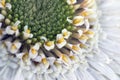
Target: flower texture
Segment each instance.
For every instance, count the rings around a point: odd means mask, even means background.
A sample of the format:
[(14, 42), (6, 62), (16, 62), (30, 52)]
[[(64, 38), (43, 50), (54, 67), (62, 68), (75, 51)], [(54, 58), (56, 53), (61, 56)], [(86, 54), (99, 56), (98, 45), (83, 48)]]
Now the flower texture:
[[(100, 12), (98, 9), (97, 2), (99, 6), (101, 1), (89, 0), (0, 0), (0, 57), (0, 80), (120, 80), (119, 76), (120, 72), (115, 70), (116, 67), (118, 70), (119, 64), (116, 64), (117, 59), (119, 63), (119, 58), (120, 54), (115, 53), (119, 56), (115, 59), (111, 58), (114, 53), (108, 54), (109, 51), (104, 54), (104, 49), (102, 53), (101, 45), (99, 49), (99, 44), (102, 44), (103, 46), (107, 46), (107, 43), (111, 44), (113, 42), (108, 39), (106, 43), (100, 39), (106, 38), (106, 36), (101, 28), (99, 22), (99, 18)], [(115, 67), (111, 66), (111, 64), (116, 65)], [(109, 49), (111, 53), (113, 49)], [(108, 45), (109, 48), (112, 45)], [(106, 52), (107, 47), (105, 47)], [(117, 42), (113, 43), (116, 44)]]

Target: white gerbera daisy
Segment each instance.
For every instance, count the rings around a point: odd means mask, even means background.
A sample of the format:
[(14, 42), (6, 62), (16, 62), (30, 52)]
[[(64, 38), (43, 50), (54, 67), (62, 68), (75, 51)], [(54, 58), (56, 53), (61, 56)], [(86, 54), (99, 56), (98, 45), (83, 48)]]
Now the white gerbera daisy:
[(120, 44), (119, 46), (120, 39), (119, 32), (120, 34), (119, 14), (120, 12), (119, 7), (119, 0), (0, 0), (0, 80), (120, 80), (120, 52)]

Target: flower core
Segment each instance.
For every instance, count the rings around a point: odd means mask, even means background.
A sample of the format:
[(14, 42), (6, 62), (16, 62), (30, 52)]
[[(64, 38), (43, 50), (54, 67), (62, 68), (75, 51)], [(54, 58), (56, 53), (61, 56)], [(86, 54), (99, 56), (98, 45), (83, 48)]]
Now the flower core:
[(59, 35), (64, 28), (65, 28), (70, 31), (74, 28), (73, 27), (67, 20), (67, 17), (73, 17), (74, 13), (74, 8), (67, 4), (68, 3), (64, 0), (18, 0), (20, 1), (16, 0), (8, 0), (6, 1), (13, 5), (11, 10), (8, 10), (8, 12), (7, 17), (8, 15), (10, 22), (11, 20), (11, 25), (12, 25), (18, 20), (20, 20), (21, 23), (18, 28), (19, 28), (20, 32), (23, 32), (24, 30), (24, 26), (28, 25), (28, 30), (25, 32), (30, 33), (34, 34), (33, 35), (32, 41), (35, 42), (41, 42), (41, 41), (40, 37), (42, 36), (46, 37), (49, 40), (54, 40), (57, 38), (55, 37), (58, 33)]

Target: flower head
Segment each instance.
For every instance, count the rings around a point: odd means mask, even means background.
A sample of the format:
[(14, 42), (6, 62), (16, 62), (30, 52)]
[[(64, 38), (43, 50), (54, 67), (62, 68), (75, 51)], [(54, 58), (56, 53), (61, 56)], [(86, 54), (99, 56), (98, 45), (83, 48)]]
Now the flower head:
[(0, 36), (1, 42), (5, 42), (7, 51), (12, 54), (8, 54), (8, 55), (13, 57), (19, 59), (18, 63), (23, 70), (31, 72), (31, 76), (35, 74), (39, 76), (44, 74), (46, 75), (50, 74), (55, 80), (58, 76), (62, 75), (67, 72), (76, 70), (80, 65), (81, 64), (85, 64), (86, 62), (85, 58), (88, 53), (83, 51), (88, 49), (90, 45), (90, 38), (91, 40), (95, 37), (94, 27), (91, 23), (96, 19), (94, 11), (90, 9), (84, 8), (83, 2), (77, 4), (77, 0), (0, 0)]

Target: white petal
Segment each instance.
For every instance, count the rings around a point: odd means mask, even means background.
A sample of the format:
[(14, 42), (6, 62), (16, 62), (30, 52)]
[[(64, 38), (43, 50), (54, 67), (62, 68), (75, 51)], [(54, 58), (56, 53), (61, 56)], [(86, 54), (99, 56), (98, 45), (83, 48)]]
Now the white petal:
[(41, 44), (40, 43), (36, 43), (33, 47), (34, 49), (39, 50)]
[(6, 3), (6, 7), (10, 10), (12, 7), (10, 3)]
[(80, 18), (80, 22), (79, 22), (75, 24), (73, 23), (75, 26), (80, 26), (84, 24), (84, 17), (82, 16), (75, 16), (73, 20), (73, 21), (77, 19), (79, 20)]
[(25, 32), (23, 32), (24, 36), (25, 39), (30, 38), (34, 37), (33, 36), (33, 34), (29, 34)]
[(33, 34), (30, 34), (29, 38), (32, 38), (33, 36)]
[(41, 56), (37, 56), (37, 57), (33, 59), (33, 60), (37, 62), (41, 62), (42, 58)]
[[(56, 43), (57, 47), (60, 48), (64, 47), (66, 45), (67, 41), (65, 39), (64, 41), (60, 43)], [(58, 34), (56, 38), (56, 40), (58, 40), (64, 37), (63, 36), (62, 34)]]
[(22, 59), (22, 58), (25, 53), (19, 53), (15, 55), (17, 56), (16, 57), (20, 59)]
[(86, 32), (90, 27), (90, 25), (87, 19), (85, 20)]
[(34, 59), (35, 58), (37, 57), (38, 53), (38, 52), (35, 54), (33, 54), (30, 50), (29, 54), (30, 58)]
[[(72, 32), (67, 31), (67, 29), (63, 29), (62, 32), (63, 35), (65, 39), (68, 39), (70, 37), (71, 33)], [(65, 35), (64, 36), (64, 34), (65, 34)]]
[(11, 48), (8, 50), (13, 54), (17, 53), (18, 49), (11, 50)]
[(68, 0), (67, 1), (67, 3), (70, 4), (74, 4), (78, 1), (76, 0), (72, 0), (74, 1)]
[[(91, 62), (90, 60), (90, 64), (97, 70), (102, 74), (111, 80), (119, 80), (118, 76), (114, 73), (112, 69), (106, 65), (101, 63)], [(112, 77), (111, 78), (111, 76), (112, 76)]]
[(60, 44), (56, 44), (58, 48), (62, 48), (63, 47), (67, 44), (66, 40)]
[(18, 26), (21, 22), (20, 21), (16, 21), (14, 25), (14, 26)]
[(43, 36), (40, 38), (45, 41), (47, 41), (47, 38)]
[[(32, 58), (33, 59), (36, 58), (38, 56), (38, 51), (37, 50), (35, 50), (36, 52), (34, 53), (32, 52), (32, 49), (30, 49), (30, 51), (29, 51), (29, 56), (30, 56), (30, 58)], [(34, 49), (34, 48), (33, 48)]]
[(27, 30), (28, 28), (27, 24), (25, 27), (24, 25), (24, 30)]
[(72, 20), (69, 19), (69, 17), (67, 17), (67, 21), (70, 23), (72, 23)]
[(19, 34), (19, 30), (18, 30), (16, 31), (15, 32), (15, 36), (19, 36), (20, 32)]
[(76, 31), (78, 32), (80, 36), (83, 34), (83, 31), (81, 30)]
[(15, 46), (19, 49), (21, 47), (22, 43), (18, 42), (14, 42)]
[(8, 26), (5, 30), (6, 33), (12, 35), (16, 32), (12, 30), (11, 30), (10, 26)]
[(14, 80), (25, 80), (22, 74), (22, 70), (23, 69), (19, 68), (15, 76)]
[(87, 42), (86, 38), (85, 40), (78, 40), (82, 43), (85, 44)]
[(53, 49), (54, 49), (55, 45), (48, 46), (44, 44), (45, 49), (49, 51)]
[(54, 41), (48, 41), (44, 43), (44, 45), (45, 49), (49, 51), (53, 49), (54, 49), (55, 46)]
[(0, 16), (0, 20), (2, 20), (6, 17), (5, 16), (4, 17), (1, 13)]

